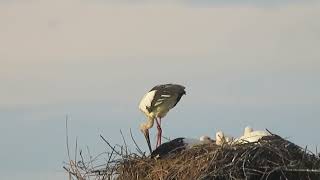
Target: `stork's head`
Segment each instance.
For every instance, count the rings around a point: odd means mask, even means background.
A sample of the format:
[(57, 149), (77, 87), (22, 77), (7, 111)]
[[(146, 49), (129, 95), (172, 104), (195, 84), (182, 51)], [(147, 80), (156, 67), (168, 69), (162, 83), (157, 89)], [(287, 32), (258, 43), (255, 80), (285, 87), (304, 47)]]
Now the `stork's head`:
[(210, 137), (206, 136), (201, 136), (200, 139), (201, 142), (205, 144), (209, 143), (213, 143), (214, 142)]
[(149, 135), (149, 129), (145, 123), (144, 123), (140, 125), (140, 129), (143, 134), (144, 135), (147, 142), (150, 153), (152, 153), (152, 151)]
[(245, 127), (244, 134), (244, 136), (248, 136), (252, 131), (253, 133), (253, 128), (250, 127), (250, 126), (246, 126), (248, 127)]
[(216, 134), (216, 144), (218, 145), (222, 145), (225, 141), (225, 137), (223, 132), (222, 131), (218, 131)]

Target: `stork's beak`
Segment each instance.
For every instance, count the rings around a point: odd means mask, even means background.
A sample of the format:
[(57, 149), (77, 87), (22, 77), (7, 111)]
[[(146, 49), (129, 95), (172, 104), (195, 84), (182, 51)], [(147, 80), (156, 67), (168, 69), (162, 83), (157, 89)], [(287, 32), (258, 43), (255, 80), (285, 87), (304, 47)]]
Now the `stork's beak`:
[(152, 151), (149, 135), (149, 131), (147, 130), (143, 132), (144, 135), (147, 142), (150, 153), (151, 155)]

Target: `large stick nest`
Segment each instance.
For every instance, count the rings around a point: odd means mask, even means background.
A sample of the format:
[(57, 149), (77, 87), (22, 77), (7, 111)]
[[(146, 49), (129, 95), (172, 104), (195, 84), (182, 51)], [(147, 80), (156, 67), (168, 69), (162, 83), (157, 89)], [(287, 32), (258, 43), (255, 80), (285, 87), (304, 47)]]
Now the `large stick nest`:
[(133, 153), (128, 153), (127, 149), (122, 147), (120, 151), (116, 151), (113, 146), (106, 163), (103, 167), (99, 166), (90, 168), (85, 162), (81, 161), (80, 165), (71, 161), (65, 169), (70, 173), (70, 178), (83, 179), (95, 179), (99, 180), (110, 179), (118, 179), (122, 180), (135, 179), (201, 179), (205, 180), (210, 179), (220, 180), (231, 179), (314, 179), (320, 179), (320, 157), (276, 135), (267, 136), (259, 140), (259, 142), (233, 145), (226, 144), (219, 146), (212, 144), (207, 144), (196, 146), (190, 149), (171, 154), (161, 159), (153, 159), (147, 156)]

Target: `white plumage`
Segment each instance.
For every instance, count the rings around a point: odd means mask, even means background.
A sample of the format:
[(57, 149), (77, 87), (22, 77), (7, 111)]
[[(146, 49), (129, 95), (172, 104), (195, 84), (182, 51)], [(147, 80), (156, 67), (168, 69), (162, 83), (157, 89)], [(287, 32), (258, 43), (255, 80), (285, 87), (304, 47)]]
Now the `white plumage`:
[(141, 100), (139, 104), (139, 108), (143, 113), (148, 114), (149, 114), (149, 110), (148, 112), (147, 107), (150, 107), (153, 99), (155, 95), (156, 91), (157, 90), (152, 90), (154, 91), (151, 91), (145, 94)]
[(245, 143), (254, 142), (258, 142), (259, 140), (260, 139), (265, 136), (269, 136), (271, 134), (265, 131), (252, 131), (254, 130), (250, 127), (246, 127), (244, 131), (244, 135), (239, 138), (235, 140), (235, 143), (243, 143), (241, 144)]
[(153, 127), (154, 121), (156, 121), (158, 130), (156, 148), (161, 144), (161, 136), (162, 132), (161, 125), (161, 118), (165, 117), (169, 110), (176, 106), (176, 105), (180, 100), (183, 95), (186, 94), (185, 87), (177, 84), (165, 84), (163, 85), (159, 85), (154, 87), (148, 92), (144, 95), (139, 104), (139, 109), (145, 114), (147, 118), (147, 122), (141, 124), (140, 129), (144, 135), (147, 141), (150, 152), (152, 152), (151, 144), (149, 137), (149, 129)]
[(226, 136), (222, 131), (218, 131), (216, 134), (216, 145), (229, 144), (233, 141), (233, 137), (229, 136)]
[(216, 142), (209, 137), (209, 136), (202, 136), (199, 138), (201, 142), (204, 142), (212, 143)]

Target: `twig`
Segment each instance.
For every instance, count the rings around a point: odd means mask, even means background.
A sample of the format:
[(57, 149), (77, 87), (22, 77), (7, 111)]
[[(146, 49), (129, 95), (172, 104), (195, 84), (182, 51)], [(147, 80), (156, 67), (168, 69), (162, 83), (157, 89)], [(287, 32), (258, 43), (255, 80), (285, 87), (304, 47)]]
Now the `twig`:
[(69, 143), (68, 138), (69, 140), (68, 135), (68, 115), (66, 115), (65, 123), (66, 133), (66, 142), (67, 152), (69, 160), (69, 163), (71, 161), (69, 147)]
[(137, 144), (134, 138), (130, 127), (130, 134), (131, 138), (134, 143), (136, 147), (136, 149), (140, 155), (144, 156), (145, 158), (145, 153), (143, 153), (143, 152)]
[(122, 154), (115, 150), (115, 147), (111, 146), (111, 145), (101, 134), (100, 136), (103, 140), (114, 152), (120, 156), (122, 156)]
[(77, 167), (77, 151), (78, 147), (77, 138), (76, 136), (75, 147), (75, 155), (74, 153), (75, 158), (74, 158), (76, 169)]
[(316, 173), (320, 173), (320, 169), (292, 169), (284, 168), (281, 170), (291, 172), (303, 172)]
[(126, 155), (128, 155), (128, 147), (125, 140), (124, 136), (120, 128), (120, 133), (122, 137), (123, 143), (124, 143)]

